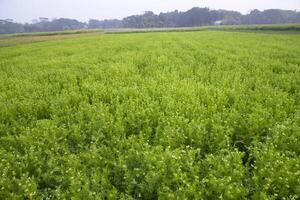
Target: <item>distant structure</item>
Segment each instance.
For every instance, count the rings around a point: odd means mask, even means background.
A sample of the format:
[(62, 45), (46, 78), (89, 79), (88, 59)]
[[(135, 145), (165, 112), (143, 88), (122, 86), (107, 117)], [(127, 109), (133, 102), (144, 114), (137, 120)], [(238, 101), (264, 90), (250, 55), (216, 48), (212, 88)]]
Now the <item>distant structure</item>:
[(217, 20), (219, 21), (215, 21), (214, 24), (215, 26), (219, 26), (223, 24), (223, 20)]
[(41, 17), (39, 17), (39, 19), (42, 23), (43, 22), (49, 21), (49, 18)]

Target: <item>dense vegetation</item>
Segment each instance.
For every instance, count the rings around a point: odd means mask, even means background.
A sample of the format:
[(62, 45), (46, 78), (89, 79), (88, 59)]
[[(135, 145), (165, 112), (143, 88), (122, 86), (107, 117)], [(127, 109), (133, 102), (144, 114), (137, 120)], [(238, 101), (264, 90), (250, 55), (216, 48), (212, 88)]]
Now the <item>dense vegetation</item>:
[(299, 199), (300, 189), (300, 56), (300, 34), (270, 34), (206, 31), (196, 32), (184, 32), (102, 35), (0, 48), (0, 199), (105, 199), (295, 199)]
[(145, 12), (143, 15), (133, 15), (120, 20), (115, 19), (111, 20), (103, 20), (91, 19), (87, 24), (73, 19), (65, 19), (63, 18), (50, 20), (47, 18), (41, 18), (30, 24), (30, 23), (23, 24), (15, 23), (10, 20), (0, 20), (0, 34), (16, 33), (23, 32), (34, 32), (57, 31), (80, 29), (90, 29), (125, 28), (148, 28), (179, 27), (192, 27), (212, 25), (218, 24), (227, 25), (254, 24), (269, 24), (292, 23), (300, 23), (300, 12), (288, 10), (271, 9), (263, 11), (255, 10), (251, 11), (249, 14), (243, 15), (240, 13), (235, 11), (217, 10), (211, 10), (207, 8), (200, 8), (196, 7), (184, 12), (180, 12), (178, 11), (156, 14), (150, 11)]

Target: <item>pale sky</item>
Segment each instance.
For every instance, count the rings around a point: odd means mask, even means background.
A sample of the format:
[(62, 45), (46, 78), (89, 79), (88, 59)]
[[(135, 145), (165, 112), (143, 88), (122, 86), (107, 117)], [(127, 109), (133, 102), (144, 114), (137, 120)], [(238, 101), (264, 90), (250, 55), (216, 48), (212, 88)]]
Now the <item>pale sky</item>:
[(38, 19), (39, 17), (56, 18), (60, 18), (60, 17), (77, 19), (81, 21), (86, 21), (89, 19), (110, 19), (114, 18), (121, 19), (124, 17), (135, 14), (141, 14), (145, 11), (152, 11), (157, 14), (161, 12), (172, 11), (177, 9), (180, 11), (185, 11), (193, 7), (208, 7), (211, 9), (221, 9), (241, 11), (244, 14), (255, 8), (261, 10), (273, 8), (295, 10), (300, 10), (300, 0), (0, 0), (0, 19), (11, 18), (18, 22), (29, 22), (34, 19)]

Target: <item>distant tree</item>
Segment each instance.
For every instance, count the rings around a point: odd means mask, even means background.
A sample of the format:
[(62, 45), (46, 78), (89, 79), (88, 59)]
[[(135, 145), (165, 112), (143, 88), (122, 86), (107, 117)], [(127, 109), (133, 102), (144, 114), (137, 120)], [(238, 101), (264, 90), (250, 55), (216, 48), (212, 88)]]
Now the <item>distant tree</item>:
[(226, 24), (230, 25), (239, 24), (263, 24), (286, 23), (300, 23), (300, 12), (293, 10), (286, 10), (272, 9), (261, 11), (256, 9), (245, 15), (235, 11), (219, 10), (211, 10), (208, 8), (203, 8), (195, 7), (185, 12), (180, 12), (176, 10), (172, 12), (161, 13), (157, 15), (151, 11), (146, 11), (141, 15), (132, 15), (120, 20), (115, 19), (109, 20), (104, 20), (90, 19), (86, 24), (73, 19), (62, 18), (49, 20), (48, 18), (42, 17), (29, 23), (24, 24), (14, 23), (12, 19), (0, 20), (0, 34), (8, 33), (29, 32), (58, 31), (89, 28), (89, 29), (123, 28), (121, 27), (130, 28), (142, 28), (165, 27), (186, 27), (201, 26), (217, 24)]
[(36, 23), (29, 24), (25, 24), (24, 27), (25, 31), (28, 32), (42, 32), (61, 31), (65, 30), (84, 29), (86, 25), (87, 24), (78, 21), (74, 19), (60, 18), (59, 19), (55, 19), (51, 21), (43, 20), (40, 21)]
[(7, 22), (14, 22), (14, 20), (12, 19), (7, 18), (7, 19), (4, 20)]
[(101, 21), (94, 19), (90, 19), (88, 23), (88, 28), (92, 29), (101, 28), (102, 23), (101, 22)]
[(16, 23), (11, 22), (6, 20), (1, 20), (0, 23), (0, 34), (4, 34), (17, 33), (24, 32), (24, 28), (22, 24)]
[(288, 23), (292, 23), (297, 22), (297, 16), (296, 18), (297, 12), (289, 10), (270, 9), (268, 10), (260, 11), (256, 9), (255, 9), (248, 14), (244, 16), (243, 15), (242, 22), (244, 24), (271, 24)]
[(141, 16), (137, 15), (134, 15), (127, 17), (123, 19), (123, 23), (124, 27), (129, 28), (143, 28), (143, 25)]
[(120, 20), (115, 19), (109, 20), (102, 20), (102, 21), (94, 19), (90, 19), (87, 26), (89, 26), (87, 27), (91, 29), (112, 28), (119, 28), (123, 26), (122, 21)]

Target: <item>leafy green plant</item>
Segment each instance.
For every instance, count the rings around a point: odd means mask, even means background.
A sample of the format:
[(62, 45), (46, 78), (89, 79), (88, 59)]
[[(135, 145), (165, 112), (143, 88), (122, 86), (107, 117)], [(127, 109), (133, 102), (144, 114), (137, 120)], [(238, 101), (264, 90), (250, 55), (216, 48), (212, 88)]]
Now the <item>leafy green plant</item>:
[(299, 199), (300, 187), (299, 129), (300, 119), (300, 36), (296, 34), (270, 34), (237, 32), (202, 31), (198, 32), (182, 32), (130, 34), (107, 34), (75, 38), (58, 41), (51, 41), (0, 48), (0, 199)]

